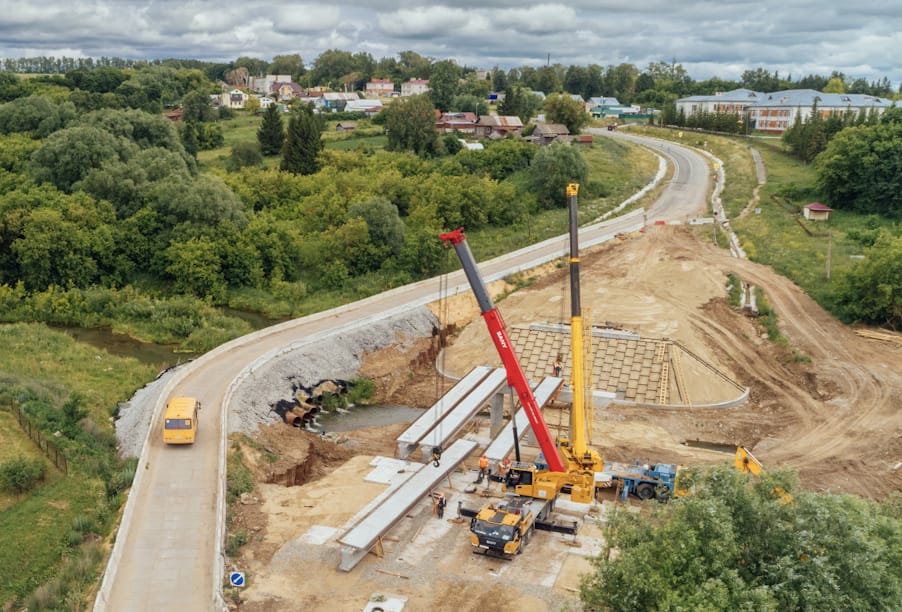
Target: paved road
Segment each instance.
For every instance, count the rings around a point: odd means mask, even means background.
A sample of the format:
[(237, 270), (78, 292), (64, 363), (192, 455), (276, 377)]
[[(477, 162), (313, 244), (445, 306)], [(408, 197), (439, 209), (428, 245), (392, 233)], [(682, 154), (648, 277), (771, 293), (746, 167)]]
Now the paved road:
[[(182, 368), (161, 390), (154, 423), (138, 465), (138, 469), (104, 580), (94, 610), (126, 611), (158, 610), (202, 611), (222, 608), (219, 591), (223, 579), (221, 549), (224, 514), (224, 466), (228, 391), (249, 365), (280, 347), (348, 328), (439, 299), (437, 281), (428, 279), (339, 308), (267, 328), (225, 344)], [(697, 155), (653, 140), (650, 146), (658, 148), (677, 165), (674, 179), (651, 210), (658, 211), (649, 221), (659, 218), (680, 219), (703, 209), (709, 170)], [(160, 439), (158, 422), (164, 398), (179, 395), (197, 396), (202, 402), (197, 443), (186, 447), (166, 447)], [(566, 235), (481, 264), (480, 271), (487, 282), (562, 256), (567, 250)], [(580, 231), (580, 245), (586, 247), (623, 232), (633, 232), (644, 226), (643, 211), (630, 214)], [(470, 290), (461, 271), (448, 276), (448, 293)], [(636, 140), (634, 136), (618, 134), (614, 137)]]
[(605, 129), (590, 128), (586, 131), (598, 136), (607, 136), (639, 143), (662, 155), (670, 161), (674, 169), (673, 175), (667, 188), (647, 212), (648, 223), (652, 224), (657, 220), (684, 222), (690, 218), (702, 215), (706, 210), (704, 205), (710, 192), (711, 161), (696, 151), (667, 141), (633, 135), (623, 129), (610, 132)]

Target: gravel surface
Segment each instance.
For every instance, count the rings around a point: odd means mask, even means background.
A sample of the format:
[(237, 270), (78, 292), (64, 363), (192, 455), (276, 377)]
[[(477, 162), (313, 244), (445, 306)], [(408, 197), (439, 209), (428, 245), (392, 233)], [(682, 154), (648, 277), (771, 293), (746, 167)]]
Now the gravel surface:
[[(279, 418), (271, 408), (279, 400), (291, 400), (298, 388), (310, 388), (327, 379), (350, 380), (357, 377), (363, 354), (393, 345), (405, 346), (419, 338), (431, 336), (439, 321), (426, 307), (419, 307), (403, 314), (350, 331), (338, 330), (327, 338), (298, 347), (294, 350), (274, 357), (245, 379), (234, 395), (229, 410), (229, 432), (253, 432), (260, 424), (279, 422)], [(164, 372), (156, 379), (137, 391), (128, 402), (121, 403), (115, 425), (122, 457), (139, 456), (151, 424), (153, 409), (161, 391), (177, 368), (173, 368)]]
[(187, 364), (183, 364), (165, 370), (154, 380), (150, 382), (140, 389), (126, 402), (120, 403), (115, 427), (121, 457), (139, 457), (144, 444), (152, 421), (154, 407), (159, 395), (169, 379), (173, 376), (177, 368), (182, 367)]
[(419, 307), (406, 313), (351, 331), (338, 330), (330, 337), (304, 345), (269, 361), (246, 378), (235, 393), (229, 406), (229, 432), (253, 433), (260, 424), (280, 422), (280, 417), (271, 409), (279, 400), (292, 400), (299, 388), (310, 389), (325, 380), (350, 380), (357, 377), (364, 354), (393, 345), (405, 345), (423, 337), (431, 336), (439, 321), (426, 307)]

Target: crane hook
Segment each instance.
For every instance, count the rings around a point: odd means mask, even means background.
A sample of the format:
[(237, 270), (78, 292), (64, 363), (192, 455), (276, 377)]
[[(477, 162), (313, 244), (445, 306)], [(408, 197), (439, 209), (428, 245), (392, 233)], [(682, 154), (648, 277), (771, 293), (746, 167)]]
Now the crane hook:
[(432, 448), (432, 462), (435, 468), (440, 467), (440, 461), (442, 453), (442, 449), (439, 445)]

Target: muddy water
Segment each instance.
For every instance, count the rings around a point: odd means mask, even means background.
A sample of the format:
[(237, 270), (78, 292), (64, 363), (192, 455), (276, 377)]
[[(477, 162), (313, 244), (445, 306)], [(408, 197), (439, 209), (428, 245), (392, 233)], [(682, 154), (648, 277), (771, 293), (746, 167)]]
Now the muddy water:
[(108, 328), (87, 328), (59, 327), (53, 326), (56, 330), (61, 331), (69, 335), (79, 342), (87, 344), (119, 357), (133, 358), (143, 363), (160, 366), (161, 369), (187, 361), (195, 357), (194, 353), (176, 352), (176, 346), (141, 342), (123, 334), (115, 334)]
[(331, 413), (321, 414), (317, 417), (318, 429), (328, 431), (350, 431), (363, 428), (401, 423), (410, 423), (423, 414), (422, 409), (403, 406), (387, 405), (374, 405), (368, 406), (351, 407), (347, 413)]
[[(198, 354), (180, 350), (174, 345), (163, 345), (138, 341), (126, 335), (113, 333), (110, 328), (88, 328), (57, 326), (52, 326), (53, 328), (66, 333), (78, 341), (85, 343), (119, 357), (133, 358), (143, 363), (159, 366), (163, 369), (195, 358)], [(221, 308), (223, 314), (244, 320), (257, 330), (282, 322), (286, 318), (272, 319), (256, 313), (227, 308)]]

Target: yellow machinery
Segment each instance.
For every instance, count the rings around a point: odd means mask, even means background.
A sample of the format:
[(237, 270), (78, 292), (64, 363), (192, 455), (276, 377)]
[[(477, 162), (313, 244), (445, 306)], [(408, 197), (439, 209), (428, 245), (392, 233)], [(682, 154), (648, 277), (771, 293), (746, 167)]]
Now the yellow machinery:
[[(742, 446), (738, 446), (734, 458), (734, 467), (739, 471), (746, 473), (750, 473), (757, 477), (761, 478), (766, 476), (763, 466), (760, 461), (755, 458), (749, 450)], [(779, 486), (774, 486), (771, 493), (784, 505), (793, 503), (792, 495)]]

